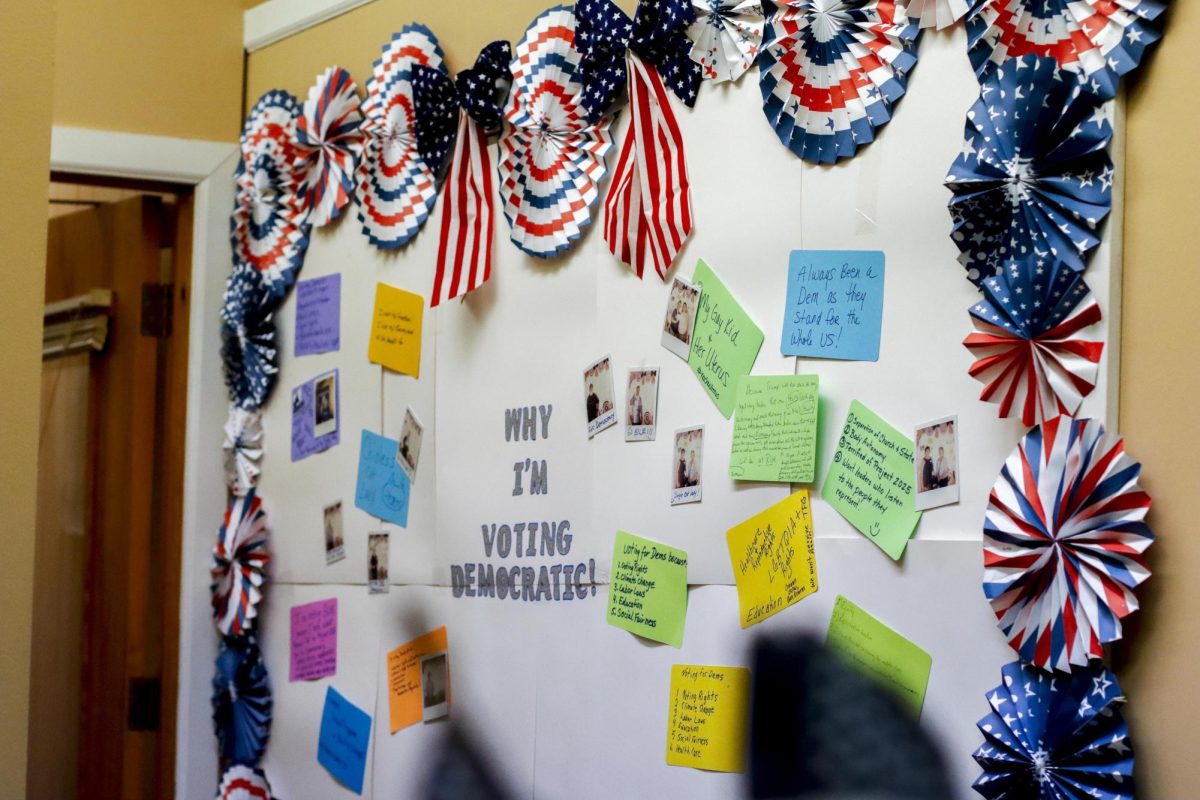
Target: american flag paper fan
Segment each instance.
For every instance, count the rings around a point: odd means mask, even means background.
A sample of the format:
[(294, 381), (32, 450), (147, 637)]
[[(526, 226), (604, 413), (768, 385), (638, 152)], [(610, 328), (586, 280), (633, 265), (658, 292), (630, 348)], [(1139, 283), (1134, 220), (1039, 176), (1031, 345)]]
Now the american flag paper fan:
[(920, 27), (909, 18), (904, 0), (846, 0), (833, 6), (826, 0), (779, 0), (769, 19), (766, 44), (760, 55), (760, 84), (765, 115), (783, 144), (804, 161), (827, 165), (854, 156), (859, 147), (873, 142), (877, 130), (891, 119), (893, 110), (906, 91), (907, 76), (916, 63)]
[(694, 18), (687, 32), (693, 43), (690, 57), (700, 65), (703, 79), (715, 82), (737, 81), (755, 61), (762, 46), (766, 21), (762, 0), (692, 0)]
[(225, 437), (224, 441), (226, 481), (230, 492), (236, 496), (244, 496), (255, 487), (261, 470), (259, 465), (264, 451), (264, 436), (260, 411), (246, 409), (231, 404), (225, 427)]
[(276, 346), (273, 310), (277, 302), (262, 286), (261, 275), (245, 262), (237, 262), (227, 280), (222, 310), (222, 354), (225, 379), (231, 402), (243, 409), (258, 409), (266, 402), (274, 385), (278, 370), (278, 350)]
[(211, 598), (215, 625), (224, 636), (239, 637), (249, 630), (257, 613), (256, 607), (262, 596), (261, 591), (270, 557), (268, 523), (261, 499), (252, 488), (242, 497), (233, 497), (226, 511), (213, 551)]
[(1086, 91), (1075, 75), (1059, 71), (1055, 59), (1028, 57), (1002, 65), (984, 79), (980, 97), (968, 112), (963, 147), (951, 167), (945, 183), (953, 194), (949, 204), (953, 221), (952, 238), (961, 252), (959, 259), (976, 285), (988, 275), (998, 274), (1005, 263), (1022, 258), (1056, 258), (1074, 270), (1083, 271), (1088, 253), (1100, 243), (1098, 228), (1111, 209), (1114, 171), (1107, 149), (1113, 132), (1102, 101)]
[(922, 29), (931, 28), (942, 30), (949, 27), (966, 15), (970, 8), (971, 0), (910, 0), (908, 4), (908, 13), (911, 18), (917, 20), (919, 25)]
[(221, 779), (217, 794), (217, 800), (272, 800), (271, 790), (265, 774), (260, 770), (250, 768), (244, 765), (233, 765), (226, 769)]
[(297, 148), (299, 153), (300, 195), (301, 206), (307, 222), (314, 226), (324, 226), (338, 217), (353, 195), (356, 165), (363, 148), (362, 118), (356, 86), (348, 71), (334, 65), (327, 69), (311, 88), (297, 125)]
[(980, 400), (999, 403), (999, 417), (1019, 416), (1027, 427), (1062, 414), (1074, 415), (1083, 400), (1094, 389), (1104, 342), (1084, 339), (1082, 332), (1102, 319), (1099, 305), (1079, 273), (1055, 262), (1039, 259), (1010, 262), (999, 274), (985, 279), (980, 286), (984, 296), (969, 310), (975, 330), (963, 342), (976, 360), (968, 372), (985, 385)]
[(594, 124), (586, 121), (581, 103), (580, 53), (575, 49), (575, 15), (570, 7), (558, 6), (547, 10), (534, 20), (516, 47), (510, 69), (513, 80), (505, 110), (505, 128), (500, 140), (499, 186), (504, 212), (511, 228), (510, 239), (520, 250), (542, 259), (557, 256), (569, 249), (591, 220), (590, 208), (599, 197), (598, 184), (606, 172), (605, 157), (613, 142), (609, 131), (611, 120), (607, 115)]
[(1144, 521), (1152, 500), (1137, 484), (1142, 466), (1125, 454), (1123, 438), (1106, 432), (1098, 420), (1061, 417), (1046, 421), (1026, 434), (1007, 460), (991, 492), (984, 523), (984, 592), (1008, 641), (1022, 659), (1042, 669), (1069, 672), (1103, 656), (1102, 645), (1122, 638), (1121, 620), (1139, 607), (1133, 589), (1150, 576), (1143, 554), (1155, 537)]
[(217, 656), (215, 673), (212, 680), (213, 694), (212, 698), (213, 718), (221, 756), (227, 763), (253, 768), (257, 766), (266, 747), (270, 731), (273, 703), (267, 670), (256, 640), (253, 636), (223, 639)]
[(995, 68), (1009, 60), (1029, 55), (1054, 58), (1062, 68), (1082, 75), (1089, 90), (1105, 98), (1114, 98), (1121, 77), (1138, 66), (1146, 48), (1162, 37), (1156, 25), (1166, 6), (1158, 0), (975, 0), (967, 21), (969, 57), (981, 81)]
[(972, 787), (987, 800), (1035, 799), (1046, 800), (1073, 800), (1093, 797), (1102, 800), (1132, 800), (1134, 796), (1134, 755), (1122, 710), (1125, 700), (1114, 674), (1100, 664), (1069, 676), (1043, 673), (1019, 661), (1002, 667), (1002, 683), (987, 695), (992, 711), (977, 723), (985, 741), (972, 755), (983, 771)]

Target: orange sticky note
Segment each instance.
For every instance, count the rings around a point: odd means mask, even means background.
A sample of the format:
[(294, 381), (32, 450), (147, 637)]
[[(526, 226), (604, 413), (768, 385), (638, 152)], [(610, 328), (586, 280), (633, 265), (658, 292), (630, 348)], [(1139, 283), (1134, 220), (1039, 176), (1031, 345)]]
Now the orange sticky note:
[(421, 296), (380, 282), (377, 286), (373, 318), (368, 349), (368, 359), (396, 372), (419, 377), (424, 300)]
[(448, 650), (446, 627), (443, 626), (390, 651), (387, 656), (390, 730), (393, 734), (401, 729), (422, 721), (423, 715), (421, 672), (420, 660), (423, 656)]

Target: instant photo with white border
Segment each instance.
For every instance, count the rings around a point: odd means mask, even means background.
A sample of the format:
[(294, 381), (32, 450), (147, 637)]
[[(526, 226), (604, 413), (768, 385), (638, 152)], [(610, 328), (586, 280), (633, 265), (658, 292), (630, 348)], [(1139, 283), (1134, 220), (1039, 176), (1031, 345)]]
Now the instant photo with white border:
[(423, 427), (410, 406), (406, 409), (398, 443), (396, 458), (398, 464), (408, 477), (411, 482), (415, 481), (415, 475), (417, 468), (423, 435)]
[(653, 441), (656, 435), (657, 405), (660, 372), (657, 366), (628, 369), (625, 405), (625, 441), (630, 442)]
[(373, 532), (368, 534), (368, 561), (367, 566), (368, 590), (370, 594), (389, 593), (389, 534), (385, 532)]
[(701, 288), (680, 277), (674, 277), (672, 283), (664, 316), (661, 343), (663, 347), (685, 361), (689, 358), (697, 311), (699, 304)]
[(422, 699), (423, 721), (427, 722), (448, 716), (450, 700), (450, 681), (448, 652), (443, 650), (434, 653), (430, 653), (420, 657), (421, 693)]
[(342, 506), (342, 500), (323, 507), (323, 525), (325, 541), (326, 561), (327, 566), (345, 558), (344, 536)]
[[(950, 416), (917, 425), (914, 433), (915, 509), (921, 511), (959, 502), (959, 457), (957, 416)], [(927, 447), (930, 451), (928, 467), (924, 451)]]
[(313, 436), (317, 438), (331, 434), (337, 431), (337, 374), (335, 370), (316, 377), (313, 383)]
[(672, 453), (671, 506), (702, 501), (703, 446), (704, 425), (675, 430)]
[(587, 434), (590, 439), (600, 432), (616, 424), (618, 420), (618, 411), (615, 401), (614, 385), (612, 375), (613, 370), (610, 356), (606, 355), (588, 366), (584, 371), (584, 388), (587, 423)]

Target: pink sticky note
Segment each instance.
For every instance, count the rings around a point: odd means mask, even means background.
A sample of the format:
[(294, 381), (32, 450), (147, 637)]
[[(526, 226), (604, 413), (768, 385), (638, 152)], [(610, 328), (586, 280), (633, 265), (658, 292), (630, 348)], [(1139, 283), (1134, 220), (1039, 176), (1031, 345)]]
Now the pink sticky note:
[(290, 681), (310, 680), (334, 675), (336, 671), (337, 655), (337, 599), (333, 598), (292, 607), (290, 621)]

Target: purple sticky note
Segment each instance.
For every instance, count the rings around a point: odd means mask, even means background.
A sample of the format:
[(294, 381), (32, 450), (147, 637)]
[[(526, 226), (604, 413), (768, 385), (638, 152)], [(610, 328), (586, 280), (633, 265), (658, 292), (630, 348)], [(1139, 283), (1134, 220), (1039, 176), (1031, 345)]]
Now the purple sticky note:
[(292, 393), (292, 433), (291, 460), (297, 461), (330, 448), (339, 443), (340, 401), (337, 369), (323, 374), (295, 388)]
[(290, 681), (310, 680), (335, 675), (337, 659), (337, 598), (292, 606), (290, 624)]
[(297, 282), (296, 288), (296, 313), (294, 347), (295, 356), (323, 353), (340, 350), (340, 291), (341, 277), (340, 273)]

